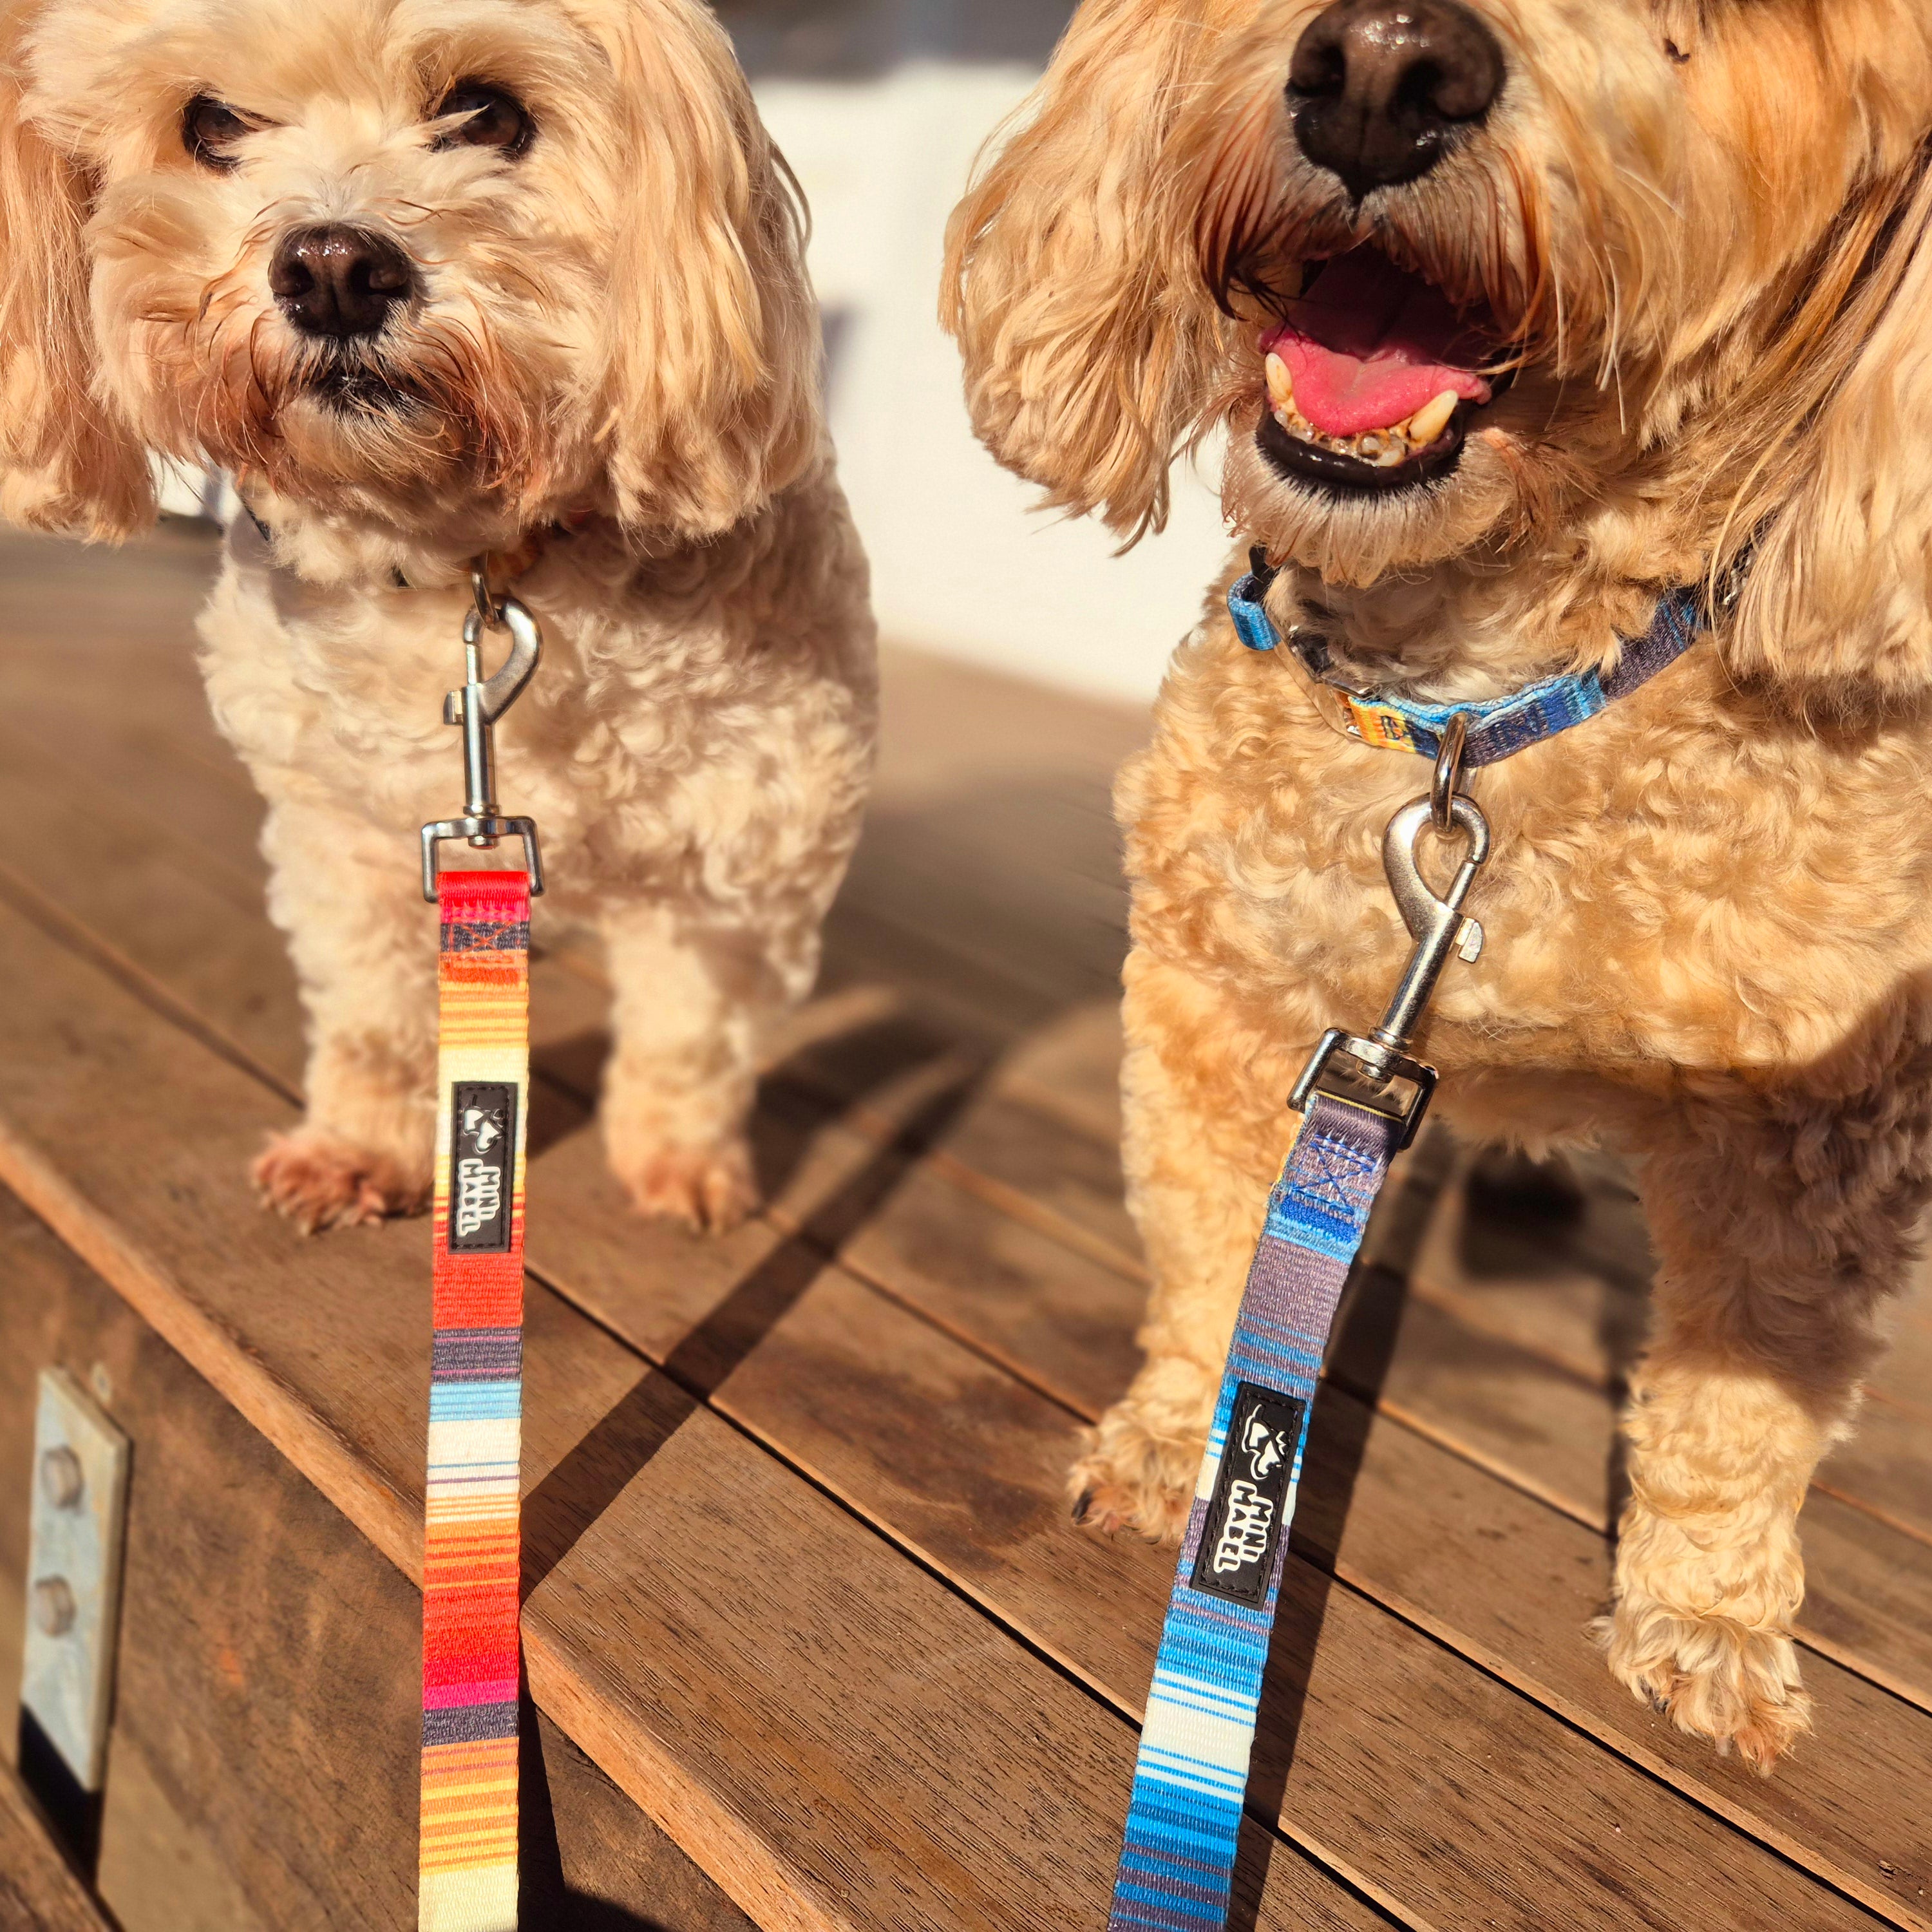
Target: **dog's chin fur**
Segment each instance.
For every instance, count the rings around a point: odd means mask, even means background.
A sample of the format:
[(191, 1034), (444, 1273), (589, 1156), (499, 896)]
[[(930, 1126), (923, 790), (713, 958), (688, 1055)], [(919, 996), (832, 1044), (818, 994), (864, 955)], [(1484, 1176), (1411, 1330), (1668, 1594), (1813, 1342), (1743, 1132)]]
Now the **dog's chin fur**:
[[(470, 562), (486, 553), (544, 626), (543, 668), (497, 734), (500, 796), (542, 824), (550, 885), (538, 916), (578, 919), (602, 932), (613, 968), (616, 1042), (602, 1110), (612, 1168), (640, 1210), (715, 1227), (742, 1216), (756, 1198), (746, 1128), (761, 1037), (812, 980), (820, 924), (857, 833), (877, 708), (865, 564), (834, 477), (818, 406), (817, 329), (800, 256), (801, 212), (716, 20), (692, 0), (20, 0), (0, 30), (0, 511), (29, 525), (116, 536), (152, 518), (146, 448), (230, 467), (255, 519), (238, 518), (201, 634), (214, 709), (267, 798), (271, 914), (290, 934), (310, 1024), (307, 1118), (254, 1168), (265, 1196), (310, 1231), (419, 1207), (430, 1177), (435, 988), (412, 854), (418, 829), (460, 797), (459, 746), (440, 720), (442, 694), (460, 677)], [(323, 221), (373, 230), (409, 260), (414, 281), (377, 330), (334, 344), (301, 332), (271, 291), (269, 265), (291, 230)], [(438, 141), (436, 104), (464, 78), (508, 88), (528, 109), (536, 132), (522, 153)], [(183, 111), (198, 94), (226, 101), (255, 128), (217, 169), (184, 149)]]
[[(1721, 9), (1618, 0), (1470, 0), (1503, 49), (1507, 79), (1490, 112), (1431, 173), (1354, 203), (1297, 148), (1282, 97), (1288, 58), (1319, 0), (1085, 0), (1043, 80), (952, 218), (942, 314), (961, 343), (975, 426), (1003, 462), (1130, 540), (1162, 521), (1176, 454), (1225, 430), (1224, 507), (1240, 542), (1162, 689), (1153, 744), (1124, 770), (1117, 795), (1134, 890), (1124, 1084), (1129, 1193), (1156, 1272), (1140, 1378), (1099, 1428), (1069, 1486), (1099, 1523), (1170, 1534), (1179, 1527), (1253, 1240), (1292, 1125), (1280, 1105), (1321, 1028), (1373, 1018), (1407, 956), (1378, 862), (1384, 823), (1426, 784), (1414, 762), (1342, 737), (1289, 654), (1245, 650), (1220, 601), (1250, 544), (1282, 566), (1268, 595), (1276, 625), (1314, 628), (1348, 682), (1442, 700), (1498, 694), (1556, 669), (1608, 666), (1670, 585), (1718, 578), (1749, 546), (1742, 601), (1688, 657), (1581, 728), (1474, 775), (1496, 842), (1473, 903), (1487, 934), (1481, 961), (1444, 976), (1420, 1046), (1444, 1070), (1439, 1102), (1474, 1132), (1544, 1146), (1600, 1136), (1639, 1155), (1659, 1270), (1654, 1334), (1628, 1420), (1631, 1484), (1604, 1644), (1615, 1673), (1679, 1724), (1766, 1769), (1809, 1721), (1790, 1636), (1803, 1586), (1793, 1519), (1818, 1455), (1847, 1427), (1932, 1181), (1932, 20), (1908, 0), (1774, 0)], [(1366, 242), (1490, 323), (1497, 394), (1469, 410), (1460, 458), (1404, 488), (1352, 493), (1287, 474), (1256, 441), (1266, 400), (1261, 338), (1312, 264)]]
[(1412, 572), (1478, 550), (1514, 514), (1521, 493), (1520, 474), (1497, 445), (1502, 432), (1489, 430), (1468, 439), (1448, 476), (1388, 494), (1343, 494), (1282, 476), (1258, 446), (1251, 410), (1244, 424), (1238, 416), (1228, 424), (1229, 446), (1222, 480), (1222, 509), (1231, 525), (1265, 549), (1273, 560), (1299, 563), (1319, 578), (1338, 584), (1371, 585), (1399, 572)]

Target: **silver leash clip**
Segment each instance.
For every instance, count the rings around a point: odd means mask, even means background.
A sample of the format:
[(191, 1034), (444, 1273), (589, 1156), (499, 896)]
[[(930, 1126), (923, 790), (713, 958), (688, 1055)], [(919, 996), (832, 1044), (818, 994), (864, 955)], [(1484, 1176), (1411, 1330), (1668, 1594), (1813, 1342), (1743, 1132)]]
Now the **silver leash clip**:
[[(1342, 1092), (1339, 1096), (1388, 1114), (1402, 1125), (1397, 1151), (1412, 1143), (1437, 1084), (1437, 1070), (1406, 1052), (1452, 951), (1471, 964), (1479, 956), (1484, 939), (1481, 926), (1460, 910), (1491, 848), (1490, 830), (1483, 814), (1465, 792), (1437, 787), (1450, 828), (1468, 838), (1468, 850), (1444, 896), (1438, 897), (1423, 878), (1414, 854), (1418, 838), (1437, 816), (1437, 797), (1421, 797), (1402, 808), (1388, 823), (1383, 842), (1383, 862), (1393, 896), (1415, 945), (1382, 1022), (1366, 1036), (1333, 1028), (1326, 1031), (1291, 1093), (1288, 1105), (1304, 1112), (1334, 1056), (1344, 1054), (1360, 1069), (1352, 1084), (1366, 1087), (1373, 1097), (1364, 1101), (1358, 1092)], [(1395, 1112), (1378, 1103), (1396, 1080), (1407, 1083), (1414, 1090)]]
[[(442, 841), (461, 838), (475, 849), (491, 850), (503, 836), (521, 838), (532, 897), (542, 894), (544, 881), (536, 826), (531, 818), (501, 816), (494, 795), (494, 725), (529, 684), (542, 656), (542, 632), (532, 614), (514, 596), (493, 598), (480, 562), (470, 569), (475, 607), (464, 620), (466, 682), (446, 695), (443, 722), (462, 729), (466, 798), (463, 816), (424, 824), (421, 832), (423, 896), (431, 904), (437, 900), (438, 852)], [(500, 629), (508, 632), (511, 647), (502, 665), (486, 681), (482, 670), (482, 638), (485, 629)]]

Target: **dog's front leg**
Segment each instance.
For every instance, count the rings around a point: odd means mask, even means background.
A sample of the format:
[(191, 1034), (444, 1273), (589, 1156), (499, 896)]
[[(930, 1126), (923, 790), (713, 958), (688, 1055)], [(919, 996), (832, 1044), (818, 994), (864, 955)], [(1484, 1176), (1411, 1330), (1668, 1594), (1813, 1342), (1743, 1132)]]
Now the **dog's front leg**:
[(1298, 1123), (1281, 1104), (1292, 1076), (1290, 1054), (1259, 1067), (1234, 1059), (1242, 1034), (1202, 981), (1138, 950), (1129, 962), (1125, 1012), (1128, 1046), (1123, 1073), (1124, 1150), (1130, 1203), (1146, 1247), (1154, 1282), (1138, 1339), (1146, 1358), (1127, 1394), (1104, 1414), (1069, 1480), (1076, 1514), (1100, 1528), (1133, 1529), (1150, 1538), (1175, 1541), (1184, 1530), (1229, 1340), (1274, 1179)]
[(269, 1202), (308, 1232), (419, 1210), (430, 1189), (435, 1102), (436, 939), (434, 909), (424, 904), (412, 844), (303, 801), (291, 809), (272, 807), (262, 842), (273, 869), (268, 900), (272, 919), (288, 934), (309, 1025), (305, 1118), (295, 1131), (274, 1137), (253, 1169), (256, 1183)]
[(789, 1003), (795, 983), (808, 982), (811, 971), (784, 972), (774, 960), (770, 934), (705, 910), (629, 901), (605, 912), (602, 923), (614, 989), (614, 1047), (604, 1077), (601, 1114), (609, 1164), (640, 1213), (676, 1218), (701, 1231), (735, 1226), (758, 1204), (747, 1128), (755, 1087), (757, 1044), (770, 1018)]
[(1684, 1730), (1705, 1736), (1766, 1772), (1810, 1722), (1791, 1633), (1804, 1588), (1796, 1518), (1816, 1463), (1850, 1426), (1862, 1376), (1879, 1349), (1878, 1307), (1904, 1281), (1913, 1256), (1912, 1232), (1928, 1192), (1922, 1123), (1910, 1120), (1911, 1096), (1888, 1092), (1852, 1119), (1826, 1108), (1774, 1121), (1703, 1112), (1649, 1154), (1643, 1186), (1659, 1261), (1652, 1339), (1625, 1415), (1630, 1495), (1619, 1527), (1614, 1612), (1600, 1628), (1612, 1671)]

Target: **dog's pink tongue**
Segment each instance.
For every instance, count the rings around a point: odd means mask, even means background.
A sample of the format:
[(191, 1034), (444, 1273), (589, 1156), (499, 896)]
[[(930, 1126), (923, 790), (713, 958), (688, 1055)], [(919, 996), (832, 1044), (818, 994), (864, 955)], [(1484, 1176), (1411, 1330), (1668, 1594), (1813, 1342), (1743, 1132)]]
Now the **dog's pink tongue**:
[(1325, 435), (1347, 436), (1399, 424), (1445, 389), (1478, 403), (1489, 400), (1491, 386), (1463, 363), (1479, 359), (1483, 347), (1439, 290), (1399, 268), (1374, 248), (1363, 246), (1334, 260), (1319, 269), (1306, 294), (1290, 304), (1286, 322), (1262, 338), (1262, 347), (1279, 354), (1288, 368), (1300, 414)]

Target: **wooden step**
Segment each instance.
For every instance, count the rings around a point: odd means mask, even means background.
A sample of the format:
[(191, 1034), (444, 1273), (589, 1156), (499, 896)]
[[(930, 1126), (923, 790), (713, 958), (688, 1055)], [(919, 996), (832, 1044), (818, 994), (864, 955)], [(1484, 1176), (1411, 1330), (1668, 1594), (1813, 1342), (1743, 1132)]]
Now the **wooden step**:
[[(1015, 1406), (1039, 1390), (1001, 1390), (986, 1361), (1036, 1365), (1060, 1353), (1059, 1338), (988, 1322), (987, 1306), (1002, 1298), (1112, 1318), (1124, 1330), (1132, 1300), (1095, 1297), (1084, 1264), (1043, 1253), (1033, 1229), (1007, 1226), (972, 1195), (939, 1183), (913, 1157), (837, 1124), (812, 1136), (793, 1118), (790, 1178), (772, 1220), (714, 1244), (638, 1226), (604, 1175), (594, 1138), (560, 1096), (540, 1126), (532, 1186), (558, 1205), (568, 1244), (536, 1223), (532, 1259), (547, 1280), (688, 1386), (704, 1388), (786, 1455), (969, 1588), (988, 1560), (945, 1534), (946, 1514), (902, 1482), (880, 1493), (904, 1438), (896, 1419), (835, 1464), (821, 1444), (832, 1418), (801, 1413), (798, 1394), (825, 1378), (844, 1326), (894, 1336), (886, 1354), (900, 1379), (930, 1347), (932, 1326), (981, 1343), (920, 1395), (952, 1414), (996, 1418), (928, 1482), (968, 1496), (1010, 1442)], [(1927, 1856), (1916, 1822), (1870, 1807), (1871, 1793), (1918, 1778), (1926, 1764), (1924, 1732), (1886, 1698), (1820, 1664), (1811, 1673), (1828, 1736), (1868, 1740), (1872, 1774), (1846, 1784), (1839, 1756), (1806, 1752), (1769, 1786), (1715, 1760), (1628, 1701), (1576, 1638), (1605, 1586), (1603, 1544), (1414, 1435), (1351, 1416), (1340, 1392), (1325, 1399), (1317, 1457), (1338, 1430), (1382, 1449), (1325, 1488), (1312, 1472), (1302, 1541), (1322, 1564), (1330, 1559), (1310, 1528), (1333, 1486), (1351, 1488), (1353, 1538), (1340, 1555), (1344, 1580), (1580, 1726), (1870, 1904), (1891, 1900), (1914, 1915)], [(1116, 1573), (1091, 1574), (1087, 1553), (1110, 1547), (1076, 1538), (1070, 1563), (1058, 1508), (1057, 1471), (1070, 1454), (1073, 1411), (1038, 1400), (1025, 1508), (1045, 1547), (1034, 1565), (1071, 1585), (1043, 1616), (1004, 1552), (987, 1605), (1136, 1714), (1151, 1652), (1126, 1650), (1101, 1670), (1064, 1627), (1124, 1587)], [(860, 1268), (881, 1264), (848, 1226), (878, 1227), (898, 1188), (920, 1184), (951, 1203), (947, 1228), (977, 1231), (927, 1246), (950, 1261), (940, 1285), (887, 1261), (895, 1299), (926, 1321), (860, 1312), (814, 1321), (821, 1257), (836, 1250)], [(600, 1013), (578, 981), (540, 967), (536, 980), (544, 1031), (579, 1052)], [(1507, 1539), (1539, 1588), (1528, 1601), (1498, 1599), (1487, 1550)], [(1408, 1571), (1418, 1548), (1442, 1554), (1431, 1577), (1446, 1594), (1463, 1575), (1481, 1580), (1450, 1612), (1415, 1589)], [(1442, 1540), (1414, 1514), (1411, 1497), (1456, 1493), (1466, 1534)], [(292, 1068), (296, 1046), (264, 1023), (274, 1003), (256, 1002), (246, 1016), (250, 1051)], [(212, 897), (198, 904), (192, 928), (218, 958), (234, 915)], [(1156, 1628), (1165, 1559), (1137, 1552), (1146, 1632)], [(829, 1384), (862, 1414), (869, 1364), (847, 1362)], [(887, 1121), (902, 1124), (926, 1090), (915, 1081), (874, 1102)], [(788, 1400), (776, 1413), (738, 1406), (744, 1382)], [(1379, 1883), (1328, 1838), (1308, 1833), (1360, 1882)], [(204, 1004), (218, 1005), (224, 976), (184, 982)], [(1337, 1791), (1375, 1768), (1343, 1762), (1333, 1772)], [(816, 1337), (799, 1364), (786, 1348), (800, 1328)], [(1352, 1691), (1342, 1686), (1330, 1707), (1342, 1731)], [(87, 871), (111, 880), (110, 847)], [(1017, 1273), (994, 1264), (1018, 1244)], [(756, 1348), (740, 1383), (726, 1378)]]
[[(410, 1584), (308, 1481), (12, 1194), (0, 1192), (0, 1468), (29, 1469), (37, 1372), (54, 1363), (93, 1387), (134, 1444), (117, 1675), (100, 1837), (98, 1891), (123, 1932), (410, 1932), (416, 1925), (414, 1816), (420, 1606)], [(623, 1910), (664, 1932), (748, 1932), (749, 1922), (547, 1720), (525, 1730), (525, 1924), (568, 1928), (593, 1904)], [(17, 1654), (28, 1532), (24, 1484), (0, 1491), (0, 1655)], [(0, 1928), (18, 1930), (0, 1892)]]
[[(1058, 1491), (1074, 1429), (1124, 1381), (1141, 1289), (1088, 1104), (1054, 1108), (1054, 1070), (1111, 1052), (1072, 972), (1068, 1021), (962, 1022), (881, 979), (834, 988), (859, 1025), (807, 1039), (775, 1075), (760, 1132), (781, 1184), (767, 1219), (711, 1244), (632, 1221), (604, 1174), (586, 1114), (601, 1015), (592, 981), (554, 958), (537, 976), (544, 1100), (532, 1171), (532, 1591), (525, 1632), (538, 1701), (697, 1856), (763, 1923), (1029, 1923), (1048, 1909), (1097, 1924), (1170, 1558), (1072, 1531)], [(1323, 1395), (1281, 1646), (1285, 1698), (1268, 1714), (1255, 1796), (1282, 1821), (1268, 1871), (1352, 1924), (1365, 1910), (1336, 1876), (1407, 1924), (1816, 1925), (1924, 1923), (1925, 1718), (1850, 1673), (1812, 1664), (1826, 1732), (1769, 1785), (1720, 1763), (1623, 1699), (1576, 1637), (1605, 1579), (1602, 1538), (1470, 1456), (1336, 1390)], [(42, 1081), (0, 1101), (0, 1162), (71, 1195), (62, 1228), (168, 1276), (168, 1295), (208, 1312), (236, 1403), (269, 1427), (260, 1370), (310, 1420), (280, 1418), (286, 1454), (325, 1461), (331, 1439), (376, 1480), (367, 1496), (338, 1468), (330, 1495), (406, 1567), (420, 1479), (421, 1231), (395, 1228), (304, 1244), (248, 1210), (239, 1170), (256, 1134), (286, 1114), (298, 1042), (285, 963), (244, 896), (253, 807), (244, 791), (194, 776), (217, 757), (182, 686), (151, 712), (170, 726), (137, 747), (154, 782), (197, 800), (182, 819), (42, 772), (34, 785), (86, 826), (80, 863), (55, 821), (11, 868), (13, 897), (40, 926), (0, 922), (0, 965), (24, 984), (86, 978), (0, 1035), (0, 1054), (43, 1058)], [(49, 1034), (97, 1040), (109, 1011), (108, 1054), (146, 1087), (182, 1085), (196, 1154), (117, 1196), (88, 1095), (64, 1101)], [(705, 1525), (756, 1526), (722, 1570), (737, 1593), (684, 1628), (716, 1566)], [(940, 1880), (851, 1880), (856, 1846), (886, 1865), (930, 1858)], [(353, 1355), (299, 1301), (374, 1325), (382, 1346)], [(873, 1681), (903, 1683), (922, 1730), (910, 1746)], [(868, 1784), (916, 1818), (850, 1816)]]

